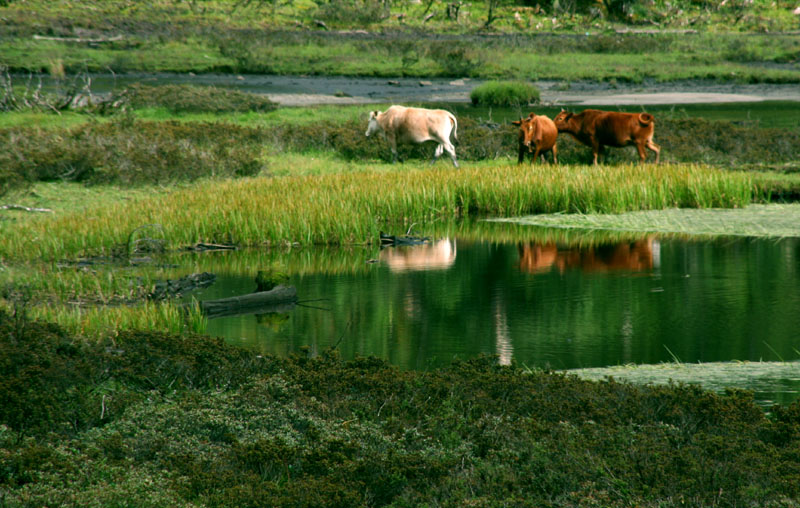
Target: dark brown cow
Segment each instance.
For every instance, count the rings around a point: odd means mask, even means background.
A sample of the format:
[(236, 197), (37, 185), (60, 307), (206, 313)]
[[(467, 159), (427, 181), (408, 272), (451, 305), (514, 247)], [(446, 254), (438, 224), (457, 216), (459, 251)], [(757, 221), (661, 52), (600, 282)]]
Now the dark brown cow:
[(565, 132), (571, 134), (577, 141), (592, 147), (593, 159), (593, 164), (598, 165), (598, 155), (604, 146), (621, 147), (632, 145), (636, 145), (641, 162), (645, 162), (646, 158), (645, 147), (656, 153), (656, 164), (660, 160), (660, 147), (653, 142), (654, 124), (654, 117), (647, 113), (621, 113), (587, 109), (578, 114), (574, 114), (563, 110), (555, 117), (554, 122), (559, 132)]
[(544, 159), (544, 154), (549, 151), (552, 152), (553, 160), (557, 165), (557, 150), (556, 143), (558, 134), (558, 130), (552, 120), (548, 117), (531, 112), (527, 118), (512, 122), (512, 124), (519, 126), (519, 140), (518, 163), (523, 163), (526, 152), (534, 152), (532, 162), (536, 161), (540, 155)]

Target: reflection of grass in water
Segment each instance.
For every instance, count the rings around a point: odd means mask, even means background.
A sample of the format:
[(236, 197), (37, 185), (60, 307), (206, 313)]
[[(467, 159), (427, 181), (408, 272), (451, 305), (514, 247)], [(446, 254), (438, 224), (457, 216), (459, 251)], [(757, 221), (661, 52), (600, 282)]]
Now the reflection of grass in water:
[(583, 379), (602, 380), (609, 377), (638, 384), (667, 384), (673, 382), (698, 384), (707, 389), (719, 392), (732, 388), (745, 389), (768, 394), (782, 394), (794, 399), (800, 391), (800, 361), (784, 362), (744, 362), (684, 363), (672, 362), (653, 365), (626, 365), (603, 368), (592, 368), (569, 370), (569, 374), (574, 374)]
[(763, 237), (800, 237), (800, 204), (772, 204), (770, 205), (751, 205), (741, 209), (673, 209), (630, 212), (619, 214), (549, 214), (502, 220), (543, 227), (614, 231), (618, 232), (667, 233), (694, 235), (744, 236)]

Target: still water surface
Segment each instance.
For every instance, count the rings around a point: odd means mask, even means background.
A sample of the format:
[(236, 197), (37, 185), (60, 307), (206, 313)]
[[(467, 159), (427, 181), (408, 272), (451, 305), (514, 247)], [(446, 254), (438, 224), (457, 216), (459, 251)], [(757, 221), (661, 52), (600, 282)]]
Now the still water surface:
[[(301, 305), (286, 314), (247, 315), (210, 320), (208, 333), (224, 337), (228, 342), (266, 353), (288, 355), (306, 346), (317, 352), (336, 345), (344, 358), (373, 354), (405, 369), (427, 369), (483, 354), (499, 355), (500, 362), (563, 369), (666, 362), (777, 361), (800, 360), (800, 239), (768, 240), (741, 239), (694, 241), (648, 237), (636, 241), (567, 247), (549, 242), (500, 243), (447, 238), (422, 246), (355, 250), (305, 249), (288, 255), (303, 258), (302, 269), (291, 269), (289, 284), (296, 286)], [(270, 260), (261, 258), (255, 264), (235, 261), (247, 253), (219, 253), (218, 266), (238, 267), (218, 274), (217, 282), (198, 296), (201, 301), (254, 292), (254, 273)]]

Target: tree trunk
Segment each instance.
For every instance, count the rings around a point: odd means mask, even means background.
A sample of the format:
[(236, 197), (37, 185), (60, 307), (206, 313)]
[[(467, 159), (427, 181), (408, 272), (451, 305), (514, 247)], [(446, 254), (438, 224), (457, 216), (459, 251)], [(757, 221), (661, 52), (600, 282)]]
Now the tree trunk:
[(271, 312), (286, 312), (293, 310), (297, 301), (297, 292), (295, 287), (279, 285), (271, 290), (227, 298), (200, 302), (201, 309), (209, 318)]

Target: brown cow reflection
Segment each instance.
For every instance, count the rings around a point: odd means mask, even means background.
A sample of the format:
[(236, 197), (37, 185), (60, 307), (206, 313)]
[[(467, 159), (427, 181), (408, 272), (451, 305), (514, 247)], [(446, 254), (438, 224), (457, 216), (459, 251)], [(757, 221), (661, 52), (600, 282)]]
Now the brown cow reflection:
[(588, 272), (631, 271), (643, 271), (651, 269), (658, 264), (659, 254), (659, 243), (653, 237), (629, 243), (610, 244), (580, 248), (559, 249), (555, 243), (551, 243), (519, 245), (519, 267), (522, 272), (539, 273), (557, 269), (562, 273), (569, 269), (578, 269)]
[(388, 265), (391, 271), (396, 272), (419, 270), (427, 270), (446, 269), (454, 264), (456, 256), (456, 245), (455, 240), (447, 239), (442, 239), (433, 242), (420, 245), (390, 247), (382, 250), (379, 255), (380, 261)]

